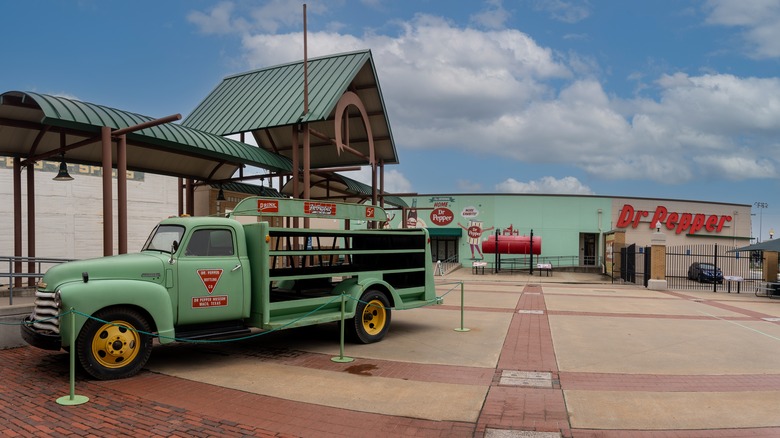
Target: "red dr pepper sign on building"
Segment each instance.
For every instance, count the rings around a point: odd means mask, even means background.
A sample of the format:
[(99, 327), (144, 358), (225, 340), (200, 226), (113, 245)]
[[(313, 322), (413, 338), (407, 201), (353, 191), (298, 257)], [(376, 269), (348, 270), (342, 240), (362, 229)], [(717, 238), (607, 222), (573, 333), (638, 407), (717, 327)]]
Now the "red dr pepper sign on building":
[(213, 292), (223, 272), (223, 269), (198, 269), (197, 272), (199, 276), (207, 290), (210, 295)]

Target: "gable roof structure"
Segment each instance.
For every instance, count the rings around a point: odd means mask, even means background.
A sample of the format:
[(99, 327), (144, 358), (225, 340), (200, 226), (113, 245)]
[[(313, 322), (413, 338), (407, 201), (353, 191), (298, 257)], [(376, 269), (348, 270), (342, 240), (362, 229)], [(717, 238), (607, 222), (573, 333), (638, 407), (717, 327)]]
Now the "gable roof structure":
[[(130, 112), (62, 97), (30, 92), (9, 91), (0, 95), (0, 155), (24, 158), (40, 157), (56, 159), (64, 142), (67, 162), (99, 166), (102, 162), (100, 130), (105, 125), (114, 130), (133, 126), (154, 120), (154, 118)], [(175, 123), (167, 123), (127, 134), (127, 169), (171, 176), (189, 177), (206, 181), (228, 179), (244, 164), (279, 172), (289, 172), (292, 164), (285, 157), (233, 140), (194, 129)]]
[(334, 144), (335, 132), (334, 124), (336, 107), (344, 93), (350, 91), (357, 94), (364, 106), (368, 116), (377, 160), (387, 164), (398, 164), (398, 158), (370, 49), (310, 59), (308, 65), (309, 112), (304, 113), (304, 62), (300, 61), (228, 76), (208, 95), (181, 124), (185, 126), (217, 135), (227, 135), (250, 131), (259, 146), (264, 150), (282, 155), (288, 158), (292, 158), (293, 130), (297, 124), (306, 123), (319, 136), (311, 136), (311, 169), (341, 166), (366, 165), (369, 154), (367, 130), (355, 108), (348, 108), (348, 131), (350, 147), (361, 153), (363, 157), (344, 152), (338, 153)]
[[(344, 202), (360, 203), (364, 203), (372, 199), (372, 190), (371, 186), (345, 176), (335, 172), (319, 173), (311, 174), (311, 199), (338, 199)], [(392, 195), (383, 195), (384, 202), (395, 207), (408, 207), (408, 205), (402, 198)], [(294, 197), (292, 181), (288, 181), (281, 189), (281, 194)]]

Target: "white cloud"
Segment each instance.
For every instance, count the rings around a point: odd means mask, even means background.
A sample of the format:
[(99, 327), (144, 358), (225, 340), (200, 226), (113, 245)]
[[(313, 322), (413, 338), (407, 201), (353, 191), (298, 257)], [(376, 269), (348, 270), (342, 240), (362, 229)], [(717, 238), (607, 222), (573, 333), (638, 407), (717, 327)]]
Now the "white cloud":
[(780, 2), (773, 0), (753, 0), (745, 1), (723, 0), (708, 0), (704, 8), (709, 14), (706, 19), (707, 24), (744, 28), (743, 38), (748, 47), (748, 51), (754, 58), (780, 58)]
[(482, 190), (482, 185), (481, 183), (468, 180), (464, 179), (459, 179), (457, 182), (457, 188), (461, 191), (465, 193), (473, 193), (478, 192)]
[(590, 14), (590, 6), (588, 0), (536, 0), (535, 4), (537, 9), (547, 11), (551, 17), (557, 20), (568, 23), (574, 23), (586, 19)]
[[(391, 194), (396, 193), (412, 193), (413, 191), (412, 183), (401, 172), (396, 169), (391, 169), (385, 168), (384, 175), (384, 191)], [(370, 167), (366, 166), (357, 171), (342, 172), (343, 175), (368, 185), (370, 186), (372, 182)]]
[(509, 193), (533, 193), (556, 194), (571, 194), (588, 195), (593, 194), (592, 190), (588, 187), (584, 185), (576, 178), (571, 176), (558, 179), (551, 176), (545, 176), (538, 180), (526, 182), (520, 182), (512, 178), (510, 178), (501, 183), (497, 184), (495, 187), (498, 192)]
[(198, 27), (201, 32), (205, 34), (229, 34), (248, 30), (249, 26), (247, 22), (241, 18), (233, 18), (233, 14), (235, 8), (233, 2), (220, 2), (207, 13), (199, 11), (192, 11), (188, 14), (187, 19)]
[[(780, 133), (780, 79), (743, 77), (714, 73), (696, 76), (673, 71), (651, 82), (642, 77), (643, 85), (655, 87), (659, 97), (623, 99), (608, 94), (595, 76), (601, 73), (595, 60), (575, 53), (564, 56), (540, 44), (516, 29), (484, 30), (457, 26), (443, 18), (419, 14), (410, 21), (397, 24), (397, 34), (369, 33), (358, 35), (336, 32), (316, 32), (309, 35), (309, 57), (371, 48), (397, 146), (401, 148), (443, 148), (531, 163), (562, 163), (578, 167), (595, 178), (645, 180), (668, 184), (725, 176), (732, 179), (769, 178), (777, 176), (777, 149)], [(241, 41), (249, 68), (264, 67), (302, 59), (302, 33), (274, 33), (246, 30)], [(762, 9), (727, 18), (728, 2), (711, 1), (710, 24), (756, 26), (762, 13), (771, 15), (774, 9)], [(589, 13), (588, 3), (554, 1), (537, 3), (548, 11), (575, 11), (574, 16), (586, 17)], [(413, 184), (402, 174), (392, 170), (387, 172), (388, 192), (410, 192)], [(220, 4), (211, 11), (217, 29), (239, 21), (226, 16), (227, 4)], [(468, 188), (479, 187), (479, 181), (457, 183)], [(487, 8), (502, 9), (501, 2), (493, 2)]]
[(503, 7), (501, 0), (489, 0), (485, 3), (489, 6), (484, 10), (471, 16), (471, 21), (483, 27), (491, 29), (498, 29), (503, 28), (507, 20), (510, 16), (509, 12)]

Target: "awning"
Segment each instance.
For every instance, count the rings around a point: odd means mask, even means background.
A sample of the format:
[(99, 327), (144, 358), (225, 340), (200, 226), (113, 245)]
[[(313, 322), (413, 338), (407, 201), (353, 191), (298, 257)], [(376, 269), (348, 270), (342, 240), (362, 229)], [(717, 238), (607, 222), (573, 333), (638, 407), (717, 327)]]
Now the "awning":
[(462, 229), (458, 227), (429, 227), (427, 229), (430, 237), (462, 237)]
[[(10, 156), (25, 159), (50, 155), (55, 159), (59, 158), (58, 150), (67, 149), (65, 156), (68, 163), (102, 166), (101, 127), (108, 126), (113, 130), (125, 128), (154, 120), (150, 117), (108, 107), (61, 97), (29, 92), (10, 91), (0, 95), (0, 156)], [(229, 179), (245, 164), (274, 172), (290, 172), (292, 167), (289, 159), (254, 146), (186, 127), (176, 123), (168, 123), (127, 134), (127, 169), (170, 176), (191, 177), (206, 181)], [(80, 145), (76, 149), (70, 145)]]
[(769, 251), (780, 252), (780, 239), (776, 240), (770, 240), (750, 245), (732, 250), (726, 251), (729, 252), (755, 251)]

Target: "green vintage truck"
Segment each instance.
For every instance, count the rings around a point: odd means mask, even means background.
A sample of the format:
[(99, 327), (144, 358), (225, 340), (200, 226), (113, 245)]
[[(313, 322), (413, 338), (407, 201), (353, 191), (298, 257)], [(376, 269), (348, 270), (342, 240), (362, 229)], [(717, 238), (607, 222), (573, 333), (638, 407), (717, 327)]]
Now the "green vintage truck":
[[(383, 339), (391, 323), (391, 309), (407, 309), (441, 302), (435, 295), (429, 237), (425, 229), (398, 229), (368, 228), (365, 224), (386, 222), (386, 211), (376, 206), (307, 200), (253, 197), (242, 200), (227, 217), (176, 217), (163, 220), (153, 231), (140, 252), (67, 263), (50, 268), (38, 286), (34, 311), (23, 322), (21, 329), (25, 342), (42, 349), (57, 350), (74, 348), (82, 368), (96, 379), (128, 378), (140, 371), (150, 356), (154, 337), (162, 344), (177, 341), (239, 337), (252, 333), (341, 321), (341, 294), (345, 295), (346, 332), (355, 342), (370, 343)], [(58, 316), (75, 309), (75, 345), (71, 345), (70, 316)], [(309, 228), (293, 228), (295, 222), (312, 222)], [(362, 224), (362, 229), (351, 229), (350, 224)]]

